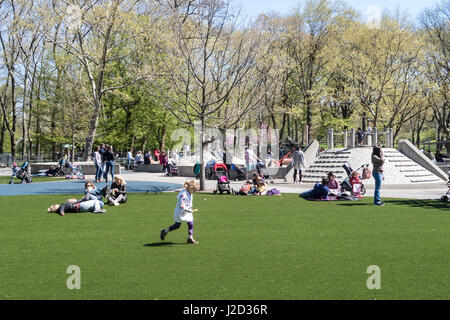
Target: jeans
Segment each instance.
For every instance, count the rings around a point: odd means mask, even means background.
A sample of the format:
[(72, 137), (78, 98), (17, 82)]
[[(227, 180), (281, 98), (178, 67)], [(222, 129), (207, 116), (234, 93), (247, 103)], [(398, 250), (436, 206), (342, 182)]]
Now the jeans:
[(101, 191), (97, 190), (93, 190), (92, 193), (90, 193), (85, 190), (86, 196), (85, 194), (85, 199), (87, 199), (87, 201), (92, 200), (98, 200), (100, 203), (100, 207), (103, 208), (104, 204), (103, 200), (102, 202)]
[(96, 168), (96, 173), (95, 177), (96, 181), (102, 180), (101, 179), (103, 170), (102, 169), (102, 164), (95, 164)]
[(374, 172), (373, 175), (373, 176), (375, 180), (375, 187), (374, 200), (374, 204), (378, 204), (381, 203), (381, 197), (380, 192), (382, 183), (382, 179), (383, 177), (382, 173), (378, 173)]
[(101, 209), (101, 205), (99, 200), (87, 200), (89, 201), (84, 201), (79, 203), (80, 207), (79, 206), (80, 212), (87, 212), (99, 210)]
[(104, 164), (106, 164), (106, 166), (104, 174), (104, 178), (107, 182), (108, 178), (108, 174), (110, 170), (111, 174), (111, 177), (113, 181), (114, 179), (114, 161), (108, 161)]

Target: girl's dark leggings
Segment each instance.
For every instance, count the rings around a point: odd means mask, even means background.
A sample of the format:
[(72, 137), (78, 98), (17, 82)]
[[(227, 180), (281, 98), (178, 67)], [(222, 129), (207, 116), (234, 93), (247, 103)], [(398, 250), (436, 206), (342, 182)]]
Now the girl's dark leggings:
[[(193, 225), (194, 225), (193, 221), (189, 221), (191, 222), (187, 222), (188, 228), (188, 233), (189, 235), (193, 235)], [(169, 227), (169, 231), (173, 231), (177, 229), (181, 226), (181, 223), (177, 222), (176, 222), (171, 226)]]

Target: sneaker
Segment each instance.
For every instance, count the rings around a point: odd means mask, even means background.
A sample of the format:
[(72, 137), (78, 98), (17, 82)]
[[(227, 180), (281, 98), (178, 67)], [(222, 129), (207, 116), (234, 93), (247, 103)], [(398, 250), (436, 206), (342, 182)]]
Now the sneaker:
[(104, 213), (107, 211), (104, 209), (101, 209), (93, 211), (93, 213)]
[(161, 229), (160, 236), (160, 238), (163, 242), (165, 238), (166, 234), (167, 236), (167, 231), (166, 233), (165, 229)]
[(113, 202), (114, 204), (114, 206), (119, 206), (119, 202)]
[(383, 206), (386, 204), (382, 202), (374, 204), (377, 206)]
[(188, 238), (187, 243), (190, 244), (197, 244), (199, 243), (192, 238)]

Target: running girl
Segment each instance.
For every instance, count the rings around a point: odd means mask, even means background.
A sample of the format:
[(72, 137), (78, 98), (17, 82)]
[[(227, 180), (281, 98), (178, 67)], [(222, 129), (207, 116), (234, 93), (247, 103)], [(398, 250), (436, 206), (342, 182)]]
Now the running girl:
[(199, 190), (198, 182), (192, 181), (186, 181), (184, 185), (184, 189), (179, 193), (177, 197), (178, 201), (174, 213), (174, 219), (175, 223), (167, 229), (161, 229), (160, 237), (163, 241), (168, 232), (173, 231), (177, 229), (181, 226), (182, 222), (186, 222), (188, 226), (188, 236), (187, 243), (194, 244), (198, 244), (198, 242), (193, 239), (193, 212), (198, 211), (192, 209), (193, 193)]

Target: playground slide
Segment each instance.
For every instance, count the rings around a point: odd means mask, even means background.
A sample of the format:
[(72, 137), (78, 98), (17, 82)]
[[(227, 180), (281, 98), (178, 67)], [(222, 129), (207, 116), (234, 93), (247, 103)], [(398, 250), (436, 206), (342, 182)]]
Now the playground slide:
[(397, 149), (403, 154), (418, 164), (436, 175), (445, 181), (448, 179), (447, 174), (428, 158), (415, 146), (408, 140), (404, 139), (399, 141)]

